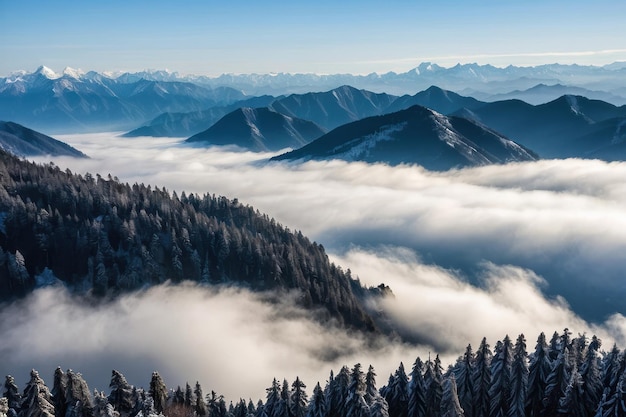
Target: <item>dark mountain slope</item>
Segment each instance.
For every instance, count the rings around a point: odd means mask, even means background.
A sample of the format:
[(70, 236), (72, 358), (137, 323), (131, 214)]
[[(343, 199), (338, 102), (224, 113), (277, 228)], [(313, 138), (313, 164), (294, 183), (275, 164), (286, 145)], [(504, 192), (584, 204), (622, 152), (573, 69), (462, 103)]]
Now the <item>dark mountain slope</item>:
[(339, 127), (300, 149), (272, 158), (272, 160), (329, 159), (359, 160), (369, 162), (385, 162), (393, 165), (405, 163), (418, 164), (432, 170), (447, 170), (455, 167), (474, 166), (513, 161), (533, 160), (537, 157), (533, 153), (489, 129), (462, 118), (450, 118), (421, 106), (414, 106), (409, 109), (381, 116), (371, 117)]
[(602, 101), (588, 99), (584, 97), (565, 95), (551, 102), (535, 106), (516, 100), (488, 103), (481, 107), (461, 110), (454, 114), (480, 122), (512, 138), (521, 144), (536, 151), (540, 156), (554, 158), (587, 157), (602, 145), (612, 140), (614, 130), (608, 129), (600, 123), (610, 119), (626, 117), (626, 106), (618, 107)]
[(300, 233), (294, 233), (250, 207), (224, 197), (170, 194), (164, 189), (118, 183), (115, 179), (76, 175), (52, 165), (39, 165), (18, 159), (0, 149), (0, 298), (6, 299), (25, 294), (35, 288), (37, 275), (47, 269), (77, 293), (90, 292), (95, 295), (113, 294), (163, 282), (187, 280), (243, 285), (255, 290), (283, 290), (296, 289), (301, 292), (300, 304), (318, 310), (322, 317), (336, 319), (355, 328), (374, 330), (373, 320), (364, 310), (361, 297), (366, 297), (366, 290), (346, 272), (330, 263), (322, 246), (311, 242)]
[(367, 117), (380, 114), (397, 98), (384, 93), (378, 94), (348, 86), (343, 86), (326, 92), (301, 94), (294, 94), (271, 103), (271, 108), (280, 113), (290, 116), (312, 121), (327, 129), (332, 129), (341, 125)]
[(326, 132), (313, 122), (283, 115), (271, 109), (265, 108), (241, 108), (234, 111), (225, 116), (208, 129), (187, 139), (186, 143), (192, 143), (208, 145), (234, 145), (254, 151), (274, 151), (287, 148), (298, 148), (323, 135)]
[(426, 90), (419, 92), (413, 96), (407, 95), (398, 98), (383, 112), (388, 113), (402, 110), (410, 107), (414, 105), (418, 105), (429, 108), (443, 114), (450, 114), (462, 108), (472, 109), (486, 104), (471, 97), (465, 97), (450, 91), (444, 90), (435, 86), (431, 86)]
[(1, 148), (15, 155), (22, 156), (33, 156), (40, 155), (63, 156), (86, 157), (86, 155), (65, 143), (15, 123), (0, 121), (0, 148)]
[(212, 107), (208, 109), (199, 111), (184, 113), (164, 113), (155, 118), (148, 124), (133, 130), (123, 135), (126, 137), (149, 136), (162, 137), (186, 137), (204, 131), (210, 127), (220, 119), (230, 112), (242, 107), (265, 107), (275, 100), (276, 98), (272, 96), (260, 96), (236, 102), (230, 105)]

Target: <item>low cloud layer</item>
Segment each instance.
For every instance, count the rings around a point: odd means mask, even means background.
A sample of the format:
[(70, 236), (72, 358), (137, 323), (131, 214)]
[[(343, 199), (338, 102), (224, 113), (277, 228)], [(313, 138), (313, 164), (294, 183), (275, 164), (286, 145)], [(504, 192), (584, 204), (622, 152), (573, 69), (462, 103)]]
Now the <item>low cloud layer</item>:
[[(86, 374), (84, 364), (93, 369), (92, 352), (100, 352), (106, 379), (116, 358), (134, 370), (144, 363), (141, 378), (148, 379), (152, 368), (165, 370), (176, 385), (185, 378), (201, 380), (206, 389), (215, 389), (229, 396), (261, 396), (273, 377), (293, 379), (298, 374), (311, 386), (341, 364), (372, 363), (379, 371), (380, 384), (400, 361), (412, 362), (416, 356), (439, 351), (451, 362), (468, 342), (475, 346), (485, 335), (492, 345), (507, 334), (525, 333), (531, 347), (540, 331), (551, 333), (567, 327), (576, 332), (597, 333), (606, 343), (626, 343), (623, 273), (626, 268), (626, 184), (626, 163), (575, 160), (547, 161), (432, 173), (418, 167), (373, 165), (335, 161), (290, 165), (265, 162), (272, 155), (179, 146), (176, 139), (139, 138), (129, 139), (103, 134), (59, 137), (91, 156), (92, 160), (56, 159), (55, 164), (75, 172), (117, 176), (122, 182), (153, 184), (178, 192), (213, 193), (239, 199), (323, 244), (333, 260), (371, 286), (384, 282), (392, 288), (396, 297), (381, 304), (390, 320), (409, 338), (424, 342), (422, 346), (391, 345), (386, 351), (367, 349), (363, 343), (305, 320), (267, 319), (282, 316), (249, 293), (154, 289), (138, 296), (129, 296), (90, 315), (89, 310), (64, 298), (60, 312), (50, 305), (51, 294), (45, 291), (32, 299), (33, 311), (22, 319), (19, 328), (30, 329), (28, 333), (7, 333), (3, 314), (4, 352), (14, 352), (18, 338), (37, 333), (37, 324), (50, 318), (41, 311), (53, 311), (70, 334), (56, 344), (74, 349), (70, 366)], [(55, 347), (38, 347), (36, 339), (19, 359), (38, 358), (49, 367)], [(120, 338), (111, 322), (117, 319), (125, 323), (130, 336)], [(340, 356), (330, 360), (319, 353), (329, 346), (338, 347)], [(181, 308), (154, 307), (167, 300), (169, 306), (184, 300)], [(70, 324), (70, 317), (80, 317), (82, 325)], [(243, 383), (225, 375), (242, 375)], [(248, 369), (255, 377), (243, 376)]]

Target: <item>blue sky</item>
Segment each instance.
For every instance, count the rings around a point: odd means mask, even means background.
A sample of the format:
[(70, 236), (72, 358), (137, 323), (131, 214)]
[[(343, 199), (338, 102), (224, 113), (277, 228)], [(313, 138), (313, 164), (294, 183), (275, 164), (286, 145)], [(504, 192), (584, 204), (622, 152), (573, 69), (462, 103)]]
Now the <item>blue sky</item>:
[(67, 66), (85, 70), (134, 71), (146, 69), (168, 69), (186, 74), (218, 75), (222, 73), (282, 72), (355, 73), (406, 71), (425, 61), (435, 62), (443, 66), (472, 62), (497, 65), (532, 65), (557, 62), (599, 65), (626, 59), (626, 1), (534, 1), (485, 0), (481, 1), (375, 1), (371, 0), (351, 1), (208, 1), (82, 1), (60, 0), (56, 1), (0, 0), (0, 76), (22, 69), (31, 71), (43, 64), (57, 71)]

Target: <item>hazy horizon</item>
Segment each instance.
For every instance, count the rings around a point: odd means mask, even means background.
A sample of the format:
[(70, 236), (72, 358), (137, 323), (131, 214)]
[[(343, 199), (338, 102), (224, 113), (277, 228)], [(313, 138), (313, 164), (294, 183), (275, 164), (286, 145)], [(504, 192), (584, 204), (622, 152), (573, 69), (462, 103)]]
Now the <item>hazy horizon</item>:
[(163, 1), (87, 3), (77, 4), (67, 0), (50, 2), (36, 1), (0, 2), (0, 75), (44, 65), (57, 69), (68, 67), (88, 70), (136, 72), (146, 69), (171, 69), (181, 73), (214, 76), (229, 73), (275, 73), (364, 74), (408, 71), (422, 62), (433, 62), (445, 67), (460, 63), (528, 66), (558, 62), (563, 64), (600, 65), (626, 60), (626, 49), (621, 35), (626, 5), (605, 0), (599, 2), (565, 1), (546, 2), (448, 1), (433, 3), (396, 0), (383, 6), (375, 1), (295, 3), (282, 0), (260, 3), (244, 1), (225, 3), (194, 1), (173, 4)]

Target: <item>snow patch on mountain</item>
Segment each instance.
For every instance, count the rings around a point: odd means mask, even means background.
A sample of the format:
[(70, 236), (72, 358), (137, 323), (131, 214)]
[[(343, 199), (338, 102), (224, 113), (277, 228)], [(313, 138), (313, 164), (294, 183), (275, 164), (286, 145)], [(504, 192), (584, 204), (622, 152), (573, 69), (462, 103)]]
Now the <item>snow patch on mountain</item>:
[[(374, 133), (358, 138), (334, 148), (331, 153), (341, 154), (343, 158), (349, 161), (356, 161), (359, 157), (367, 156), (372, 149), (375, 148), (378, 143), (384, 141), (391, 141), (395, 139), (392, 134), (403, 130), (407, 126), (408, 122), (403, 122), (398, 124), (382, 126), (381, 129)], [(341, 151), (347, 147), (348, 151)]]
[(476, 149), (470, 147), (466, 144), (461, 136), (457, 133), (447, 117), (437, 112), (432, 111), (432, 117), (435, 122), (436, 127), (438, 131), (438, 135), (441, 140), (445, 141), (447, 145), (453, 148), (457, 149), (465, 147), (469, 148), (472, 153), (476, 153)]

